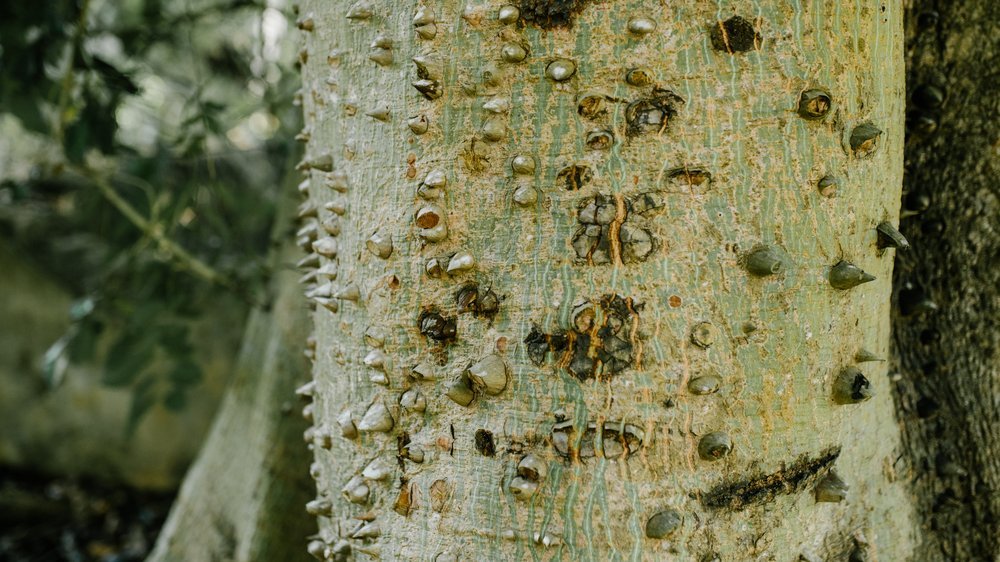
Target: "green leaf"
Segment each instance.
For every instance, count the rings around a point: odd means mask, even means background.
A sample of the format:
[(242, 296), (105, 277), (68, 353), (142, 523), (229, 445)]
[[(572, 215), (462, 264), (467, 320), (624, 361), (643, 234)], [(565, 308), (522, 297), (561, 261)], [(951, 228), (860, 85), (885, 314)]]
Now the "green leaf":
[(44, 378), (49, 387), (54, 389), (60, 385), (64, 380), (65, 374), (70, 362), (68, 354), (66, 352), (69, 345), (73, 340), (77, 332), (76, 327), (72, 325), (68, 331), (48, 348), (44, 354), (42, 369)]
[(79, 364), (85, 362), (93, 360), (96, 354), (98, 340), (100, 335), (103, 331), (103, 324), (91, 318), (88, 318), (76, 323), (78, 329), (76, 335), (71, 341), (67, 349), (67, 353), (71, 362)]
[(0, 98), (0, 106), (5, 111), (9, 112), (20, 120), (21, 124), (26, 130), (41, 133), (48, 133), (50, 129), (50, 124), (43, 115), (39, 107), (40, 100), (36, 97), (21, 95), (14, 95), (8, 97)]
[(125, 431), (127, 437), (131, 438), (143, 417), (156, 402), (155, 389), (155, 380), (149, 376), (140, 380), (133, 390), (132, 398), (127, 418)]
[(175, 366), (170, 372), (168, 376), (176, 387), (182, 387), (194, 385), (198, 383), (202, 380), (202, 372), (200, 367), (191, 358), (183, 358), (177, 362)]
[(89, 85), (82, 91), (82, 99), (77, 102), (77, 115), (65, 128), (63, 141), (65, 154), (71, 162), (80, 163), (89, 149), (95, 149), (106, 154), (112, 153), (114, 146), (114, 139), (118, 126), (116, 118), (116, 111), (121, 98), (118, 92), (103, 92), (97, 87)]
[(189, 328), (187, 325), (178, 323), (163, 324), (159, 328), (159, 344), (164, 351), (171, 357), (180, 357), (189, 356), (192, 352), (192, 347), (189, 340)]
[(74, 164), (79, 164), (83, 162), (87, 150), (91, 145), (92, 141), (89, 130), (86, 123), (81, 121), (76, 121), (67, 128), (64, 133), (63, 148), (67, 159)]
[(136, 332), (127, 332), (121, 335), (109, 351), (105, 361), (102, 383), (112, 387), (120, 387), (130, 385), (144, 371), (153, 357), (156, 345), (156, 331), (147, 329)]
[(123, 72), (99, 56), (91, 55), (91, 68), (99, 74), (104, 80), (107, 86), (114, 90), (123, 91), (132, 95), (138, 94), (140, 90), (138, 86), (127, 73)]
[(181, 412), (187, 406), (187, 394), (183, 387), (175, 387), (165, 396), (163, 403), (166, 408), (172, 412)]

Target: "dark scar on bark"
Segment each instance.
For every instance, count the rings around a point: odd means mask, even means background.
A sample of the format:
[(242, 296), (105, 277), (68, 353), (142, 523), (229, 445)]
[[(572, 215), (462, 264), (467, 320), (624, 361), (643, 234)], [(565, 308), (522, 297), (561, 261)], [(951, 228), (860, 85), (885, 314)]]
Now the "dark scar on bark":
[(797, 493), (803, 490), (821, 474), (831, 468), (841, 452), (840, 446), (823, 451), (818, 457), (812, 458), (803, 455), (791, 465), (769, 474), (763, 474), (744, 480), (721, 484), (703, 494), (702, 503), (709, 508), (739, 511), (751, 506), (772, 501), (778, 496)]
[(594, 266), (615, 263), (635, 263), (648, 260), (658, 246), (658, 242), (645, 219), (665, 209), (664, 197), (658, 192), (646, 192), (627, 198), (616, 195), (597, 194), (580, 202), (577, 213), (578, 227), (570, 241), (578, 262)]
[(726, 20), (714, 23), (710, 29), (710, 39), (713, 46), (716, 50), (725, 51), (731, 54), (738, 52), (745, 52), (759, 48), (762, 39), (760, 34), (756, 31), (752, 22), (740, 16), (734, 16)]
[(531, 24), (543, 29), (566, 28), (572, 27), (575, 18), (588, 4), (589, 0), (520, 0), (519, 7), (522, 21), (527, 24)]
[(651, 96), (638, 99), (628, 104), (625, 110), (625, 118), (628, 126), (626, 132), (629, 137), (651, 133), (657, 134), (665, 132), (669, 125), (678, 114), (679, 107), (684, 104), (684, 100), (669, 90), (655, 87)]
[(637, 363), (642, 350), (636, 333), (642, 305), (619, 295), (612, 294), (602, 297), (599, 301), (580, 306), (574, 316), (572, 328), (551, 334), (544, 333), (535, 325), (524, 340), (529, 358), (537, 367), (543, 365), (549, 352), (557, 366), (566, 368), (573, 376), (582, 381), (592, 379), (607, 380)]
[(434, 308), (430, 308), (421, 312), (417, 320), (417, 326), (421, 334), (434, 341), (441, 344), (448, 344), (455, 340), (457, 335), (457, 322), (454, 316), (451, 317), (444, 315)]
[(480, 429), (476, 431), (474, 438), (475, 446), (478, 452), (484, 456), (489, 457), (493, 457), (496, 451), (495, 442), (493, 435), (490, 431), (484, 429)]
[(406, 447), (410, 444), (411, 440), (409, 433), (404, 431), (399, 435), (397, 437), (397, 461), (400, 468), (405, 468), (404, 460), (406, 456)]

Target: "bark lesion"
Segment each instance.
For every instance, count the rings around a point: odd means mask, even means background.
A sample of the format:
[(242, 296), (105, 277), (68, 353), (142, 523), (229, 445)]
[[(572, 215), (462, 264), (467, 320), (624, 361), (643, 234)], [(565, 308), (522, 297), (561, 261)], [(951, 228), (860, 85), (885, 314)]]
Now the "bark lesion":
[(655, 192), (647, 192), (628, 198), (618, 194), (610, 195), (599, 194), (584, 200), (580, 205), (577, 213), (578, 227), (570, 241), (578, 261), (589, 265), (628, 264), (646, 261), (654, 252), (658, 242), (651, 231), (640, 224), (643, 219), (663, 209), (665, 204), (662, 194)]
[(596, 302), (585, 302), (574, 309), (573, 326), (566, 330), (558, 330), (553, 333), (544, 333), (536, 324), (524, 340), (529, 358), (536, 366), (542, 366), (551, 351), (556, 367), (565, 369), (579, 380), (584, 381), (593, 379), (606, 380), (641, 362), (642, 345), (638, 334), (639, 314), (643, 306), (632, 299), (612, 294), (603, 297)]
[(633, 101), (625, 108), (625, 117), (628, 125), (627, 133), (630, 137), (648, 133), (662, 134), (677, 115), (679, 106), (685, 101), (670, 90), (655, 87), (650, 96)]
[(519, 5), (521, 20), (527, 24), (531, 24), (546, 30), (572, 27), (575, 19), (591, 1), (589, 0), (520, 0)]
[(840, 447), (835, 447), (826, 450), (816, 457), (801, 457), (792, 464), (772, 473), (759, 475), (746, 479), (719, 484), (702, 495), (702, 502), (706, 507), (731, 511), (739, 511), (755, 505), (774, 501), (779, 495), (797, 494), (830, 470), (840, 454)]
[(608, 459), (627, 458), (640, 450), (644, 446), (645, 434), (643, 429), (636, 425), (619, 421), (591, 421), (579, 428), (569, 421), (562, 421), (554, 424), (548, 440), (556, 454), (565, 459), (575, 461), (582, 461), (599, 456)]

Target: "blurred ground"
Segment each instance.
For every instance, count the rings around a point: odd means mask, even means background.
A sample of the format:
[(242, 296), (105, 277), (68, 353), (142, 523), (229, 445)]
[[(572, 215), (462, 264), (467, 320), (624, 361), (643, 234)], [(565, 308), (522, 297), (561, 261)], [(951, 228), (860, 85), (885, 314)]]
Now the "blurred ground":
[(0, 467), (0, 562), (130, 562), (143, 560), (153, 545), (174, 497), (173, 493), (154, 493), (123, 487), (112, 487), (93, 481), (45, 477), (33, 472)]

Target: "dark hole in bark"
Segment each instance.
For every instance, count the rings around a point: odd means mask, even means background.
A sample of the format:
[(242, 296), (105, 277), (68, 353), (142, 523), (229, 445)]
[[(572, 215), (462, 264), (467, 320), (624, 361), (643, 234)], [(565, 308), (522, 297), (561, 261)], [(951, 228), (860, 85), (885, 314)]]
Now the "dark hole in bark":
[(725, 51), (729, 53), (744, 52), (756, 49), (761, 39), (760, 34), (756, 32), (752, 23), (748, 20), (740, 16), (734, 16), (726, 20), (714, 23), (711, 28), (710, 35), (711, 43), (716, 50)]
[(916, 406), (918, 418), (925, 419), (930, 417), (936, 413), (940, 407), (940, 404), (932, 398), (924, 396), (920, 398), (917, 402)]
[(921, 288), (909, 284), (898, 292), (898, 302), (900, 313), (904, 316), (910, 316), (931, 310), (936, 307), (933, 302)]
[(484, 429), (478, 429), (475, 434), (475, 446), (478, 452), (484, 456), (489, 457), (493, 457), (496, 452), (494, 438), (491, 432)]
[(932, 328), (928, 328), (920, 332), (919, 339), (921, 344), (926, 345), (930, 345), (937, 342), (940, 338), (940, 334), (937, 329)]
[(926, 194), (914, 191), (907, 194), (904, 200), (904, 204), (907, 210), (918, 212), (923, 212), (929, 209), (931, 205), (931, 198)]
[(556, 178), (557, 183), (562, 184), (567, 191), (575, 191), (580, 189), (592, 179), (592, 173), (588, 167), (580, 165), (570, 165), (559, 171)]

